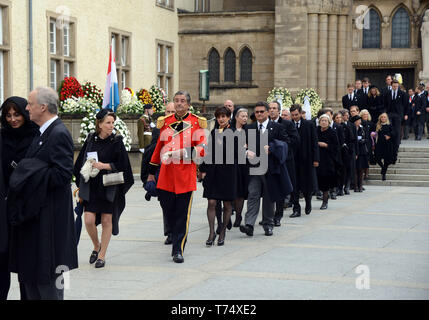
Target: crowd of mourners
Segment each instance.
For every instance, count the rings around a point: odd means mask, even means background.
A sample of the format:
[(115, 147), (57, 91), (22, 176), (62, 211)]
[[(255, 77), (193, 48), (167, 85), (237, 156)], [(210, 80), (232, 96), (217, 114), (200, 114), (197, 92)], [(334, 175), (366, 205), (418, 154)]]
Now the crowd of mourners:
[[(207, 199), (208, 236), (205, 246), (225, 246), (226, 232), (234, 227), (249, 237), (253, 236), (256, 222), (263, 226), (265, 236), (272, 236), (274, 227), (280, 227), (285, 208), (293, 208), (289, 218), (301, 217), (301, 200), (306, 215), (311, 213), (313, 195), (322, 201), (320, 210), (328, 210), (328, 202), (355, 192), (363, 192), (370, 165), (380, 165), (380, 179), (385, 180), (388, 168), (396, 162), (401, 139), (408, 139), (412, 129), (416, 140), (422, 140), (425, 125), (429, 128), (428, 92), (423, 84), (407, 92), (389, 75), (383, 89), (372, 86), (367, 78), (349, 85), (342, 101), (343, 109), (335, 112), (330, 108), (324, 108), (310, 121), (299, 104), (283, 109), (279, 101), (257, 102), (251, 109), (235, 106), (230, 99), (216, 109), (214, 129), (208, 131), (208, 120), (190, 112), (191, 98), (186, 91), (177, 91), (172, 102), (167, 105), (163, 116), (153, 119), (153, 106), (145, 105), (145, 113), (139, 120), (139, 146), (142, 153), (141, 178), (145, 191), (142, 195), (147, 201), (156, 196), (163, 214), (165, 244), (172, 246), (171, 255), (175, 263), (182, 263), (188, 235), (193, 196), (200, 181), (203, 188), (203, 197)], [(135, 182), (130, 161), (121, 136), (114, 134), (115, 113), (109, 109), (101, 109), (96, 116), (96, 130), (88, 136), (75, 162), (73, 141), (69, 131), (58, 117), (58, 95), (53, 89), (40, 87), (31, 92), (27, 99), (12, 96), (1, 105), (0, 166), (0, 300), (7, 299), (10, 285), (10, 272), (17, 273), (22, 299), (64, 299), (63, 273), (78, 268), (77, 249), (82, 221), (75, 218), (71, 183), (73, 175), (78, 188), (76, 214), (82, 217), (93, 246), (89, 261), (96, 269), (105, 267), (107, 250), (112, 235), (119, 235), (119, 220), (126, 207), (126, 194)], [(262, 200), (262, 219), (257, 222)], [(99, 237), (98, 224), (102, 229)]]

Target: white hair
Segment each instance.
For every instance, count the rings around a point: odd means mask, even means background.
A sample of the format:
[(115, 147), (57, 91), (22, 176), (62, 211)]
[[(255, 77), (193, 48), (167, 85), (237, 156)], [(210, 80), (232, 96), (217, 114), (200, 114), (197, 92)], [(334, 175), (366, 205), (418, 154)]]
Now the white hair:
[(35, 89), (35, 90), (37, 94), (37, 103), (40, 105), (47, 105), (48, 109), (48, 111), (52, 114), (57, 115), (58, 113), (58, 109), (59, 99), (58, 94), (54, 89), (47, 87), (39, 87)]

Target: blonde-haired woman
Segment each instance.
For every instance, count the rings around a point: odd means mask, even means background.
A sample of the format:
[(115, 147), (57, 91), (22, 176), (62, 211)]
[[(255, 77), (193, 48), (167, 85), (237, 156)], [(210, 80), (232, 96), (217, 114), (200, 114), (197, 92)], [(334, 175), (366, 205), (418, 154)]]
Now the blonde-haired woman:
[(367, 105), (368, 110), (371, 115), (372, 120), (375, 122), (378, 120), (379, 115), (383, 112), (385, 112), (383, 97), (380, 93), (377, 87), (373, 86), (371, 86), (368, 94)]
[(393, 163), (394, 157), (394, 147), (393, 143), (394, 139), (394, 131), (388, 117), (387, 113), (382, 113), (379, 117), (376, 128), (377, 136), (376, 141), (375, 152), (375, 156), (377, 163), (381, 168), (382, 181), (386, 181), (386, 173), (389, 165)]
[(328, 208), (329, 190), (337, 186), (336, 168), (339, 164), (337, 162), (339, 150), (339, 144), (337, 134), (330, 126), (332, 119), (326, 114), (324, 114), (319, 117), (319, 125), (317, 129), (318, 142), (320, 154), (320, 158), (319, 167), (316, 169), (319, 189), (323, 192), (323, 202), (320, 209), (324, 210)]
[[(125, 195), (134, 182), (130, 161), (121, 136), (117, 136), (113, 133), (116, 116), (110, 109), (103, 109), (96, 116), (96, 132), (89, 135), (84, 144), (76, 162), (74, 168), (74, 174), (76, 178), (76, 183), (79, 188), (79, 196), (83, 201), (86, 229), (94, 245), (94, 249), (89, 260), (90, 264), (95, 263), (95, 268), (101, 268), (105, 266), (105, 256), (110, 240), (112, 234), (116, 236), (119, 232), (118, 222), (120, 216), (125, 207)], [(107, 174), (112, 172), (123, 172), (124, 178), (124, 183), (107, 187), (103, 185), (103, 175)], [(82, 168), (90, 157), (96, 160), (91, 166), (100, 171), (97, 175), (86, 180), (81, 173)], [(101, 243), (98, 237), (97, 225), (102, 223), (102, 228)]]
[[(376, 163), (374, 154), (375, 144), (371, 138), (370, 138), (372, 133), (376, 131), (376, 126), (374, 122), (372, 122), (372, 119), (370, 114), (368, 110), (367, 109), (363, 109), (360, 113), (360, 117), (362, 118), (362, 122), (361, 124), (365, 130), (366, 142), (368, 154), (367, 153), (368, 159), (370, 164), (375, 165)], [(364, 172), (364, 180), (367, 180), (369, 172), (369, 168), (366, 168)]]

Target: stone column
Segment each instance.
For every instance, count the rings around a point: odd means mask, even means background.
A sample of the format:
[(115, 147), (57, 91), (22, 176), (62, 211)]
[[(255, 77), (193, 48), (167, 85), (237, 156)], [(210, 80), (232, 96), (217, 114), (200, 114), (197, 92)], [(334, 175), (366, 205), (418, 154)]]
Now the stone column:
[(347, 33), (347, 16), (340, 14), (338, 24), (338, 46), (337, 69), (337, 101), (341, 101), (342, 96), (346, 89), (346, 45), (347, 41), (346, 37)]
[(319, 14), (319, 36), (318, 67), (318, 81), (319, 95), (322, 101), (327, 100), (327, 82), (328, 80), (327, 75), (328, 53), (328, 14)]
[(308, 78), (308, 87), (311, 88), (317, 89), (318, 75), (318, 26), (319, 28), (318, 21), (318, 14), (312, 14), (314, 13), (308, 15), (309, 23), (309, 33), (308, 38), (309, 58), (308, 65), (309, 63)]
[(328, 60), (327, 93), (327, 97), (328, 101), (336, 101), (337, 95), (336, 97), (337, 85), (337, 37), (338, 17), (335, 13), (329, 16), (329, 20), (328, 27), (329, 25), (328, 46)]

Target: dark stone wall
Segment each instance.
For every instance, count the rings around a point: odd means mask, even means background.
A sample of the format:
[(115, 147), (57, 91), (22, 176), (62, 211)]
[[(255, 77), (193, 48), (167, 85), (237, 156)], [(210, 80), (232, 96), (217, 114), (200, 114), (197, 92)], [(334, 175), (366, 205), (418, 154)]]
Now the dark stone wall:
[(223, 5), (223, 11), (274, 11), (275, 9), (275, 0), (224, 0)]

